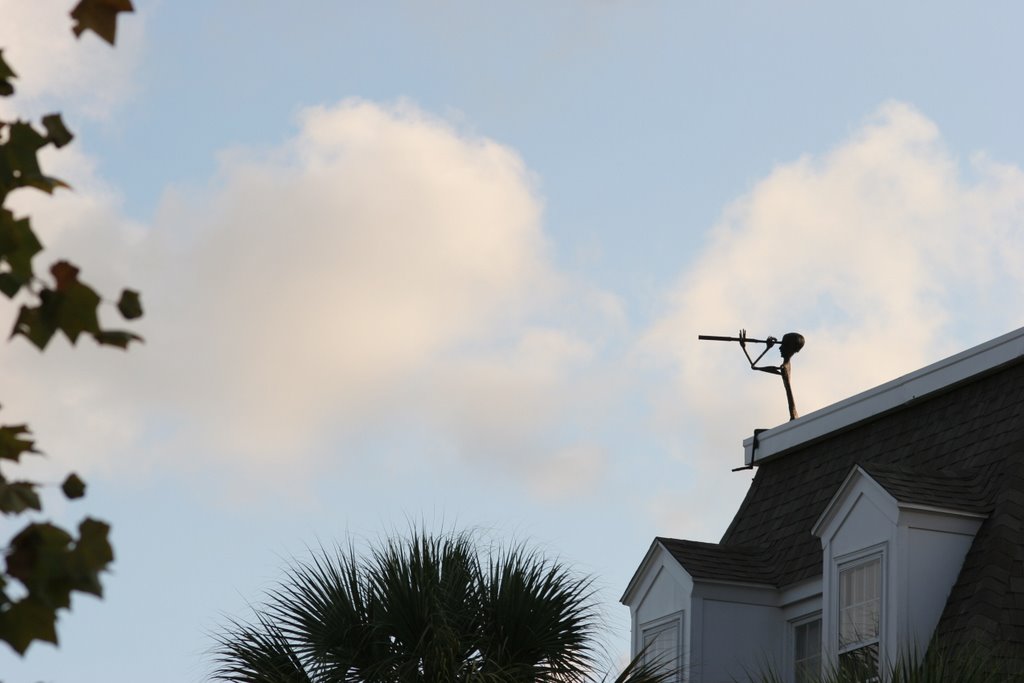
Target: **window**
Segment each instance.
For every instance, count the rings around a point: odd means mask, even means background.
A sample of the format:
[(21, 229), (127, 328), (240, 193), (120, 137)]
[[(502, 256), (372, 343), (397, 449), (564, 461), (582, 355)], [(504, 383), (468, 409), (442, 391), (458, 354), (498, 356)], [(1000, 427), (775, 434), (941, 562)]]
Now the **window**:
[(839, 586), (839, 665), (841, 670), (850, 672), (857, 676), (877, 676), (879, 660), (880, 622), (882, 596), (881, 573), (882, 566), (881, 557), (876, 557), (840, 569), (838, 576)]
[(661, 665), (666, 669), (677, 672), (669, 681), (681, 681), (682, 677), (678, 671), (680, 667), (681, 638), (681, 617), (677, 614), (646, 625), (642, 630), (642, 637), (641, 646), (644, 650), (644, 661), (648, 663), (656, 663)]
[(822, 621), (819, 615), (793, 624), (793, 641), (794, 683), (814, 683), (820, 680), (822, 664), (821, 652), (822, 638)]

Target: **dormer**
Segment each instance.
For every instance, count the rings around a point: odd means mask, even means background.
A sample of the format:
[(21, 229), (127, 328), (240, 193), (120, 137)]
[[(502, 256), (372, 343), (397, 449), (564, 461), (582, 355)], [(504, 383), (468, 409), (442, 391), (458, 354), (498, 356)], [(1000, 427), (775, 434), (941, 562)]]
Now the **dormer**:
[[(781, 664), (776, 656), (785, 641), (785, 613), (780, 604), (780, 594), (772, 581), (772, 567), (769, 554), (764, 548), (731, 546), (658, 537), (653, 543), (621, 600), (630, 608), (633, 634), (632, 652), (634, 656), (643, 650), (648, 659), (673, 662), (680, 670), (674, 681), (689, 683), (716, 683), (739, 680), (767, 664), (775, 671)], [(737, 652), (736, 642), (743, 642), (745, 652)]]
[(905, 656), (923, 655), (975, 536), (989, 510), (972, 472), (924, 472), (862, 464), (853, 467), (811, 530), (822, 545), (822, 651), (827, 661), (842, 667), (867, 665), (885, 671), (885, 665)]

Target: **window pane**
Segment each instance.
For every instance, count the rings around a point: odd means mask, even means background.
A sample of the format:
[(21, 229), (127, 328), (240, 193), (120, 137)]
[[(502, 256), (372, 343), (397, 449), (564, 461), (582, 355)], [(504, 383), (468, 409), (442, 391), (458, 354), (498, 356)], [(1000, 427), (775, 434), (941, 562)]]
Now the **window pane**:
[(839, 668), (844, 677), (848, 676), (850, 680), (866, 681), (876, 681), (878, 677), (878, 659), (879, 647), (878, 643), (871, 644), (839, 655)]
[(840, 649), (877, 640), (880, 625), (881, 589), (881, 559), (875, 559), (870, 562), (840, 571), (839, 621), (840, 625)]
[(821, 680), (821, 660), (820, 656), (814, 659), (798, 662), (795, 667), (795, 683), (819, 683)]
[(660, 664), (669, 669), (674, 669), (678, 668), (679, 623), (675, 622), (644, 631), (643, 636), (643, 645), (645, 649), (645, 662)]
[(796, 683), (813, 683), (819, 680), (821, 669), (821, 620), (819, 619), (794, 626), (794, 640), (795, 644), (794, 661), (794, 667)]

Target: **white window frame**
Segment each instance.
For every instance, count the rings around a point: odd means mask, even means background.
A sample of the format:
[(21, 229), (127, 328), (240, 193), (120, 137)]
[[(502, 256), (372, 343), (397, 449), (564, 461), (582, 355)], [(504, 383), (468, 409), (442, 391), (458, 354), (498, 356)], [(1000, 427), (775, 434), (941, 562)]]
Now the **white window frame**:
[(787, 680), (796, 683), (797, 679), (796, 641), (796, 632), (799, 627), (805, 626), (815, 621), (819, 622), (819, 635), (818, 650), (819, 670), (816, 680), (820, 677), (822, 667), (825, 661), (825, 650), (823, 640), (825, 636), (825, 627), (822, 610), (817, 610), (788, 621), (786, 659), (788, 670)]
[(639, 631), (638, 653), (642, 651), (649, 636), (654, 635), (673, 627), (677, 628), (676, 651), (676, 663), (677, 671), (675, 677), (669, 680), (673, 683), (684, 683), (686, 677), (683, 670), (684, 666), (684, 612), (682, 610), (648, 622), (641, 625)]
[[(830, 635), (836, 658), (834, 664), (838, 668), (843, 655), (871, 645), (877, 645), (878, 655), (879, 677), (885, 660), (886, 616), (888, 605), (888, 577), (887, 544), (884, 543), (839, 557), (835, 559), (833, 578), (834, 595), (831, 601), (835, 616), (835, 629)], [(872, 639), (862, 641), (852, 646), (842, 647), (840, 643), (842, 613), (841, 594), (841, 577), (843, 573), (876, 561), (879, 563), (879, 622), (877, 635)]]

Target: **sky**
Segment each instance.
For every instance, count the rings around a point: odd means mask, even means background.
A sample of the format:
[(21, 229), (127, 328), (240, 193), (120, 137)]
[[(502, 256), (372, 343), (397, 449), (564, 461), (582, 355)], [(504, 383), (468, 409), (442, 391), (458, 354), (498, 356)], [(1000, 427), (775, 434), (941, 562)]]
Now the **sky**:
[[(210, 669), (211, 634), (261, 600), (293, 558), (352, 539), (360, 548), (413, 527), (471, 529), (497, 543), (527, 542), (595, 579), (606, 615), (611, 659), (628, 650), (628, 611), (617, 602), (655, 535), (717, 542), (753, 477), (742, 470), (742, 440), (789, 417), (778, 378), (750, 371), (736, 346), (696, 341), (702, 334), (806, 335), (807, 345), (792, 361), (797, 406), (803, 415), (1024, 324), (1015, 296), (1024, 284), (1024, 95), (1016, 84), (1024, 56), (1018, 3), (884, 2), (672, 2), (603, 0), (524, 3), (136, 0), (137, 13), (120, 19), (117, 48), (71, 34), (67, 0), (0, 0), (0, 47), (18, 76), (16, 97), (0, 102), (0, 118), (62, 112), (76, 142), (45, 157), (45, 168), (75, 188), (51, 197), (28, 191), (11, 199), (48, 246), (36, 266), (67, 257), (112, 301), (124, 285), (141, 291), (146, 315), (135, 328), (147, 341), (128, 352), (55, 342), (43, 355), (18, 338), (0, 352), (2, 423), (29, 422), (45, 456), (24, 469), (51, 483), (73, 468), (89, 483), (87, 498), (68, 504), (49, 486), (46, 516), (71, 525), (87, 514), (111, 522), (116, 557), (101, 600), (78, 596), (59, 622), (60, 649), (36, 643), (24, 658), (0, 650), (0, 681), (202, 681)], [(12, 323), (18, 301), (0, 304)]]

